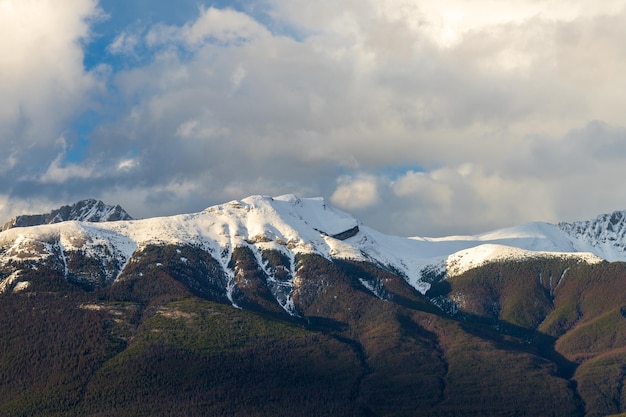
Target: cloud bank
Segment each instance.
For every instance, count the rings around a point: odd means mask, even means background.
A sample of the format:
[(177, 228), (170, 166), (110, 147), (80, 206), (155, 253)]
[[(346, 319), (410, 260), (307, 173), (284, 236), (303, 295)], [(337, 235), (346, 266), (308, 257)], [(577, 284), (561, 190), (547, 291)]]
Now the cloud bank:
[(626, 106), (625, 1), (527, 1), (508, 6), (494, 0), (425, 2), (406, 0), (364, 1), (286, 1), (238, 2), (233, 8), (201, 4), (183, 23), (154, 18), (119, 27), (100, 55), (101, 62), (87, 69), (83, 62), (98, 35), (99, 22), (113, 12), (94, 0), (63, 0), (63, 7), (52, 1), (0, 0), (0, 44), (7, 52), (0, 60), (0, 142), (5, 150), (0, 161), (0, 213), (7, 217), (25, 209), (46, 209), (92, 195), (123, 206), (137, 218), (196, 210), (246, 195), (294, 193), (304, 196), (320, 195), (381, 231), (404, 235), (436, 235), (479, 232), (532, 220), (552, 221), (582, 219), (626, 207), (626, 192), (621, 185), (626, 159), (626, 127), (620, 110)]

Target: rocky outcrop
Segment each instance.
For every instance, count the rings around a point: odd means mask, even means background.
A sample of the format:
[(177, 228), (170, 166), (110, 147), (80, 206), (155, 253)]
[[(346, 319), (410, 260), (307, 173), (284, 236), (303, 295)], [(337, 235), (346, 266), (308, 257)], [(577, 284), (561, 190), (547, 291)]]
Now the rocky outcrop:
[(83, 200), (71, 205), (64, 206), (45, 214), (21, 215), (15, 217), (4, 224), (1, 229), (3, 231), (16, 227), (25, 227), (56, 223), (73, 220), (77, 221), (96, 222), (103, 222), (125, 220), (132, 220), (132, 218), (120, 205), (112, 206), (108, 205), (99, 200), (91, 199)]

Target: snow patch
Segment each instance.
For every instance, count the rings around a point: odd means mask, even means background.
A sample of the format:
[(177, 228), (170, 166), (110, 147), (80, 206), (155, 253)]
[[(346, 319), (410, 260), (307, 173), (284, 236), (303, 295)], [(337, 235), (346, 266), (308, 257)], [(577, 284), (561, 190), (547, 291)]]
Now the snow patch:
[(543, 257), (567, 259), (576, 259), (590, 264), (599, 263), (604, 260), (591, 253), (575, 253), (532, 251), (508, 246), (493, 244), (484, 244), (478, 246), (454, 253), (447, 258), (446, 265), (448, 276), (457, 276), (469, 270), (483, 265), (489, 262), (506, 261), (512, 260), (519, 261), (527, 259)]
[(14, 282), (18, 280), (20, 275), (21, 271), (18, 270), (9, 275), (9, 276), (0, 282), (0, 293), (3, 293), (1, 294), (7, 293), (9, 289), (10, 289)]
[(29, 281), (20, 281), (15, 285), (13, 289), (13, 293), (18, 293), (25, 290), (29, 288), (31, 284), (30, 283)]
[[(314, 253), (329, 259), (346, 259), (370, 262), (397, 274), (422, 293), (428, 291), (434, 276), (441, 277), (457, 275), (491, 261), (518, 260), (542, 256), (575, 258), (588, 263), (597, 263), (606, 260), (626, 260), (626, 214), (601, 217), (593, 222), (555, 225), (536, 222), (473, 236), (455, 236), (435, 238), (388, 236), (363, 225), (349, 214), (326, 205), (324, 198), (299, 198), (291, 194), (275, 197), (255, 196), (207, 208), (203, 212), (166, 217), (98, 223), (90, 223), (73, 221), (49, 225), (12, 229), (0, 233), (0, 266), (10, 262), (41, 261), (56, 253), (62, 255), (80, 249), (88, 256), (104, 260), (118, 269), (116, 279), (136, 251), (152, 244), (195, 245), (210, 253), (220, 264), (227, 276), (227, 296), (234, 306), (235, 274), (229, 267), (234, 247), (249, 246), (271, 280), (271, 270), (261, 262), (260, 253), (264, 250), (278, 250), (291, 259), (291, 280), (274, 289), (282, 294), (292, 294), (299, 284), (295, 263), (296, 254)], [(294, 313), (292, 296), (288, 295), (279, 302), (286, 311)], [(341, 236), (342, 240), (331, 236)]]
[(378, 298), (382, 300), (385, 300), (384, 294), (382, 286), (378, 286), (362, 278), (359, 278), (359, 282), (367, 289), (371, 292)]

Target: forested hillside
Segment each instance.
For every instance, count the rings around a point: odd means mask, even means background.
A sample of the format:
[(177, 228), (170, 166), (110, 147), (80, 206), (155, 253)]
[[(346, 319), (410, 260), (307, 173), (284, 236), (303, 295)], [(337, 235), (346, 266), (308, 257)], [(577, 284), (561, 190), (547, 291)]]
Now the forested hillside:
[[(234, 308), (228, 300), (210, 291), (212, 283), (221, 281), (223, 272), (205, 256), (203, 271), (189, 267), (193, 247), (147, 248), (113, 285), (90, 288), (70, 283), (54, 269), (41, 267), (19, 276), (29, 286), (16, 286), (0, 297), (0, 373), (0, 414), (15, 416), (202, 416), (334, 416), (341, 415), (364, 416), (540, 416), (599, 416), (626, 411), (622, 395), (626, 341), (625, 295), (626, 265), (619, 263), (590, 264), (542, 260), (490, 264), (437, 284), (424, 297), (393, 272), (359, 261), (330, 261), (314, 254), (297, 257), (299, 289), (293, 296), (296, 315), (287, 314), (269, 294), (267, 277), (244, 248), (233, 257), (244, 292), (235, 296), (242, 308)], [(284, 260), (277, 254), (268, 253), (277, 269)], [(187, 255), (187, 264), (179, 261), (181, 251)]]

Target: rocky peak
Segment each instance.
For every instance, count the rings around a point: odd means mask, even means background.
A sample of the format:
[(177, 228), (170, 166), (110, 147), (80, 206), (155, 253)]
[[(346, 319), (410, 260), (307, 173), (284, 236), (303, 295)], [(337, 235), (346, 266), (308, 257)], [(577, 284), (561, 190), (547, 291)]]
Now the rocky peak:
[(623, 245), (624, 238), (626, 234), (626, 211), (614, 211), (616, 212), (599, 215), (595, 220), (584, 221), (580, 221), (569, 223), (559, 223), (558, 226), (561, 230), (573, 237), (585, 239), (592, 243), (617, 242)]
[(4, 224), (1, 229), (3, 231), (16, 227), (25, 227), (57, 223), (67, 221), (103, 222), (125, 220), (132, 220), (132, 217), (119, 205), (112, 206), (95, 199), (85, 199), (71, 205), (66, 205), (45, 214), (20, 215), (13, 218)]

